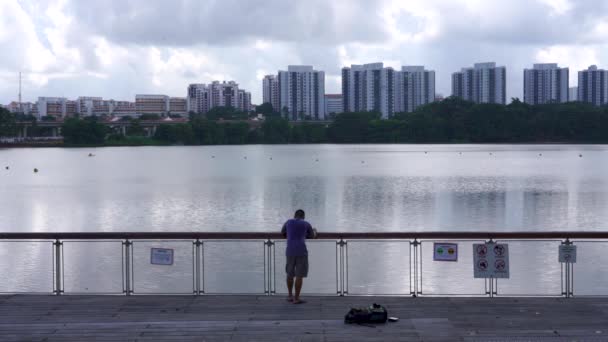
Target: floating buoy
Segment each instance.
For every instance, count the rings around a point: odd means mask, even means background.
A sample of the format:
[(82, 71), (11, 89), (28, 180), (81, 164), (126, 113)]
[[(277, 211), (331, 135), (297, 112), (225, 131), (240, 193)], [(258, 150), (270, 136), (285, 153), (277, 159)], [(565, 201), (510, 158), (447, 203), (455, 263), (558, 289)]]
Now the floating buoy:
[(268, 159), (273, 160), (273, 158), (271, 157)]
[(88, 154), (89, 157), (93, 157), (95, 155), (91, 153)]
[(35, 167), (33, 171), (35, 172), (33, 173), (35, 173), (39, 172), (38, 171), (37, 167), (36, 169)]
[(247, 159), (246, 155), (245, 157), (244, 155), (244, 159)]
[(423, 153), (427, 154), (429, 152), (426, 151)]
[(579, 157), (582, 157), (582, 154), (579, 154)]
[(213, 158), (215, 158), (214, 154), (212, 157)]
[(539, 156), (542, 156), (542, 153), (539, 153)]
[(317, 159), (314, 161), (318, 162), (320, 160)]
[(9, 170), (9, 166), (6, 166), (5, 169), (8, 170)]

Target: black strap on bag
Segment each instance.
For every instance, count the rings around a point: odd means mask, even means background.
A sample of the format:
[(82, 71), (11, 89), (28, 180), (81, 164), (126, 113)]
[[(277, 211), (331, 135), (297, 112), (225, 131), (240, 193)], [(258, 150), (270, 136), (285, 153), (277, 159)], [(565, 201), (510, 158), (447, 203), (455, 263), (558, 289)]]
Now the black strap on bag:
[(375, 303), (371, 307), (351, 308), (349, 312), (345, 316), (344, 322), (347, 324), (373, 324), (386, 323), (388, 318), (388, 314), (386, 308)]

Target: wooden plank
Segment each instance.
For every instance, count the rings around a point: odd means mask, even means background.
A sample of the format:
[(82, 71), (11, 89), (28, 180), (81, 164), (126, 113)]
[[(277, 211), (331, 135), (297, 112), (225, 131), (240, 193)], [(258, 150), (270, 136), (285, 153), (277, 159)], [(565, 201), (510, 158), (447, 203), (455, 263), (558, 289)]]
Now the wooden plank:
[[(296, 306), (285, 301), (282, 296), (82, 296), (0, 296), (0, 340), (65, 341), (97, 340), (102, 341), (197, 341), (203, 337), (209, 341), (269, 341), (373, 341), (377, 340), (426, 341), (459, 340), (470, 341), (541, 340), (550, 339), (602, 341), (608, 340), (608, 298), (580, 298), (566, 299), (544, 298), (429, 298), (385, 297), (308, 297), (308, 303)], [(366, 306), (374, 302), (387, 306), (390, 315), (400, 317), (400, 322), (370, 327), (343, 324), (342, 318), (350, 306)]]

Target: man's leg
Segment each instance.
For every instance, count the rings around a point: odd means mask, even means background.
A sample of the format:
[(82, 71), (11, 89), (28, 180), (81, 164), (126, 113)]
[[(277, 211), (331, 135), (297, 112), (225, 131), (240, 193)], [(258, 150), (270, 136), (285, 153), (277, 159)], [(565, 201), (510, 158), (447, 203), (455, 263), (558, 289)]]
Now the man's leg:
[(293, 289), (295, 273), (295, 258), (293, 257), (289, 257), (288, 255), (286, 262), (286, 281), (288, 292), (288, 296), (287, 300), (291, 302), (293, 301)]
[(296, 277), (295, 280), (295, 295), (294, 302), (298, 302), (300, 299), (300, 295), (303, 283), (303, 278), (301, 277)]
[(295, 277), (295, 295), (293, 303), (297, 304), (306, 302), (300, 299), (300, 295), (303, 284), (303, 280), (308, 274), (308, 256), (297, 257)]
[[(290, 275), (288, 273), (287, 278), (288, 297), (288, 299), (293, 298), (293, 294), (292, 293), (294, 282), (294, 278)], [(296, 286), (296, 296), (298, 296), (299, 292), (297, 289), (297, 284)], [(301, 283), (300, 286), (301, 288)]]

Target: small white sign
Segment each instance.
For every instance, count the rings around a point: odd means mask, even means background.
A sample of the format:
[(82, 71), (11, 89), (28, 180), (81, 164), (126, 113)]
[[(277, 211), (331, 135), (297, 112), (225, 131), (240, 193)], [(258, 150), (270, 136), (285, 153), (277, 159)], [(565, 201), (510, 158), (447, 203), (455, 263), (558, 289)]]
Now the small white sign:
[(458, 259), (458, 244), (454, 243), (434, 243), (434, 248), (433, 261), (451, 261), (456, 262)]
[(173, 265), (173, 249), (157, 248), (151, 248), (151, 264), (160, 265)]
[(474, 244), (473, 246), (474, 278), (509, 278), (509, 267), (508, 244), (485, 243), (486, 244)]
[(560, 245), (559, 248), (559, 262), (562, 263), (576, 263), (577, 253), (577, 248), (576, 246), (571, 244), (572, 245)]

